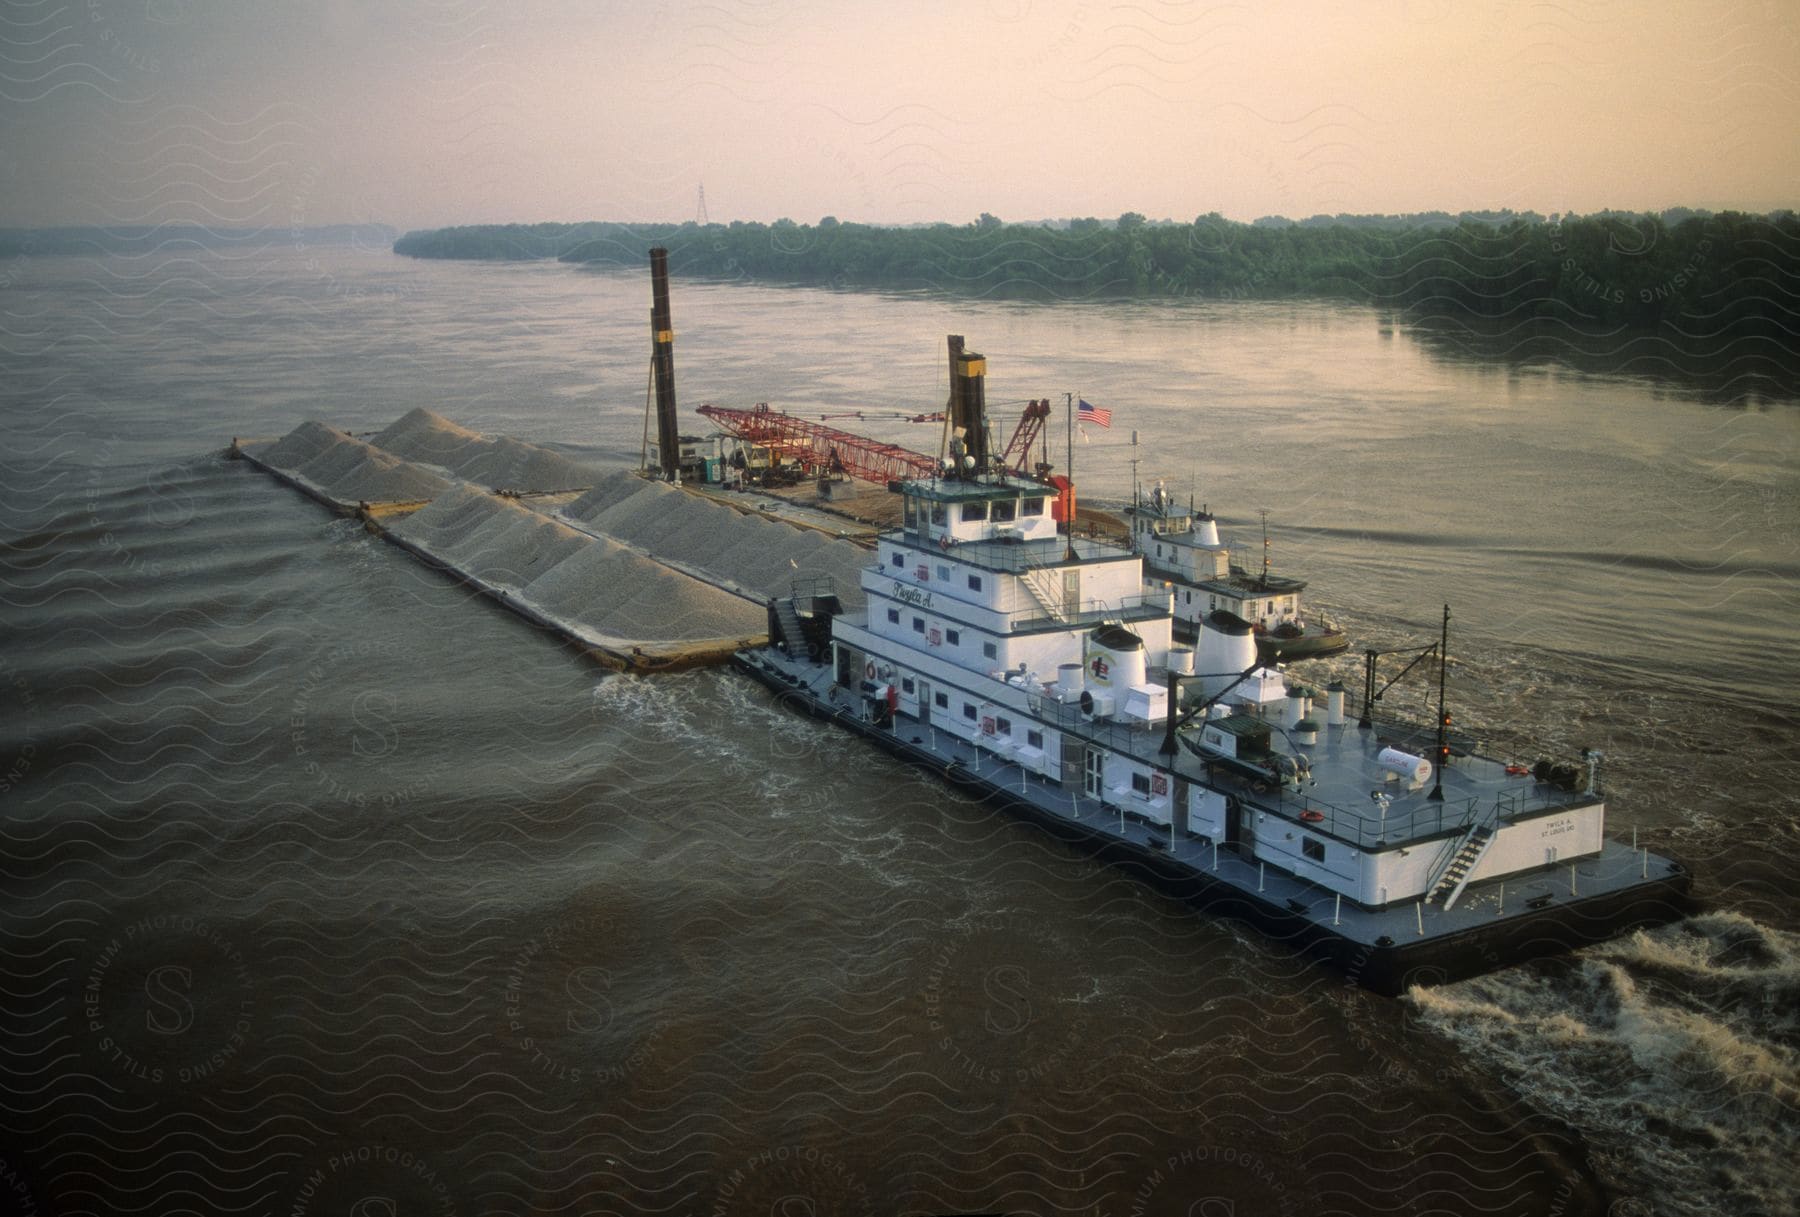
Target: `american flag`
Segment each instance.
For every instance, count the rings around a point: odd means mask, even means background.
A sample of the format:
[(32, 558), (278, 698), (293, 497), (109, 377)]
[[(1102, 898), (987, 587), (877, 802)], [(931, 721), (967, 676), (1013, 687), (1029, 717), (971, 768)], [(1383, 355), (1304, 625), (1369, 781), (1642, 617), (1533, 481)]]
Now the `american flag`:
[(1085, 400), (1080, 400), (1078, 407), (1078, 420), (1084, 422), (1091, 422), (1103, 428), (1110, 428), (1112, 420), (1112, 410), (1095, 406)]

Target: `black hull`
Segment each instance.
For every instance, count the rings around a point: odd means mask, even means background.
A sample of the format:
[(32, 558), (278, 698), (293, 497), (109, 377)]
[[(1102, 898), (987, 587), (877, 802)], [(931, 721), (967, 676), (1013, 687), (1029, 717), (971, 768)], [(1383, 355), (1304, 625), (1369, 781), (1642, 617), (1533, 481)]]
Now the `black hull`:
[(1265, 634), (1257, 634), (1255, 640), (1259, 660), (1265, 663), (1290, 662), (1336, 655), (1348, 650), (1350, 645), (1349, 639), (1342, 632), (1325, 635), (1305, 635), (1294, 638), (1283, 638)]
[(1154, 884), (1159, 889), (1202, 910), (1244, 922), (1277, 941), (1333, 966), (1355, 985), (1384, 996), (1397, 996), (1412, 986), (1446, 983), (1602, 941), (1634, 928), (1676, 920), (1694, 910), (1687, 870), (1622, 891), (1560, 902), (1477, 929), (1370, 946), (1336, 933), (1328, 923), (1259, 898), (1208, 874), (1174, 862), (1166, 855), (1047, 811), (1008, 789), (867, 722), (844, 709), (825, 706), (773, 673), (739, 658), (735, 666), (774, 690), (784, 706), (839, 725), (866, 738), (899, 759), (931, 771), (964, 792), (1043, 827), (1057, 838)]

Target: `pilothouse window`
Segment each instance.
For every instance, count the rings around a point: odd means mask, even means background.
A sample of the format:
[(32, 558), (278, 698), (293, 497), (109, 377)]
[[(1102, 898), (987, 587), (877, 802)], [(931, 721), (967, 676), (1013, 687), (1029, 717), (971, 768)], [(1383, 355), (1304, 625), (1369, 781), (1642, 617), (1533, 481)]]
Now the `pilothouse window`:
[(961, 518), (963, 522), (981, 521), (987, 519), (987, 504), (983, 502), (970, 502), (962, 505)]
[(1043, 515), (1045, 508), (1045, 500), (1041, 498), (1027, 498), (1020, 501), (1019, 511), (1022, 516), (1030, 517)]
[(1012, 501), (998, 501), (992, 504), (992, 521), (997, 522), (1012, 522), (1016, 517), (1016, 503)]

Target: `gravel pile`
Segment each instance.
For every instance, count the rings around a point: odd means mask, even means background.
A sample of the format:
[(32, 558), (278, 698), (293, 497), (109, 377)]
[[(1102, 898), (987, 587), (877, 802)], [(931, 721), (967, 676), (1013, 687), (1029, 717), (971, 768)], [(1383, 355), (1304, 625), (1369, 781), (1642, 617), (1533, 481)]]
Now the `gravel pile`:
[(593, 486), (600, 475), (596, 469), (542, 447), (508, 437), (490, 438), (421, 408), (415, 408), (373, 438), (374, 445), (412, 461), (438, 466), (481, 486), (536, 492), (570, 490)]
[(755, 605), (688, 576), (674, 572), (611, 541), (578, 532), (513, 503), (461, 486), (446, 491), (434, 503), (393, 526), (393, 533), (458, 570), (491, 584), (513, 589), (552, 618), (613, 639), (650, 643), (754, 636), (764, 631), (765, 613)]
[(311, 484), (324, 494), (342, 504), (416, 501), (434, 498), (448, 488), (448, 481), (371, 445), (309, 419), (273, 445), (252, 453), (264, 462)]
[(468, 445), (485, 443), (486, 437), (480, 433), (461, 426), (423, 408), (414, 408), (371, 439), (374, 445), (410, 460), (451, 468), (453, 456)]
[(749, 515), (659, 482), (647, 481), (627, 471), (611, 474), (564, 509), (564, 515), (619, 540), (765, 596), (788, 595), (795, 577), (830, 575), (846, 608), (859, 608), (863, 602), (857, 577), (870, 558), (866, 550), (811, 529), (797, 527), (777, 519)]
[(292, 471), (326, 450), (345, 437), (343, 433), (317, 420), (306, 420), (273, 444), (248, 444), (245, 450), (264, 462), (285, 471)]
[(483, 485), (529, 491), (555, 491), (581, 489), (592, 486), (600, 475), (598, 470), (544, 448), (507, 437), (499, 437), (479, 450), (465, 449), (465, 459), (454, 468), (461, 477)]
[(663, 566), (604, 538), (593, 538), (591, 544), (533, 581), (523, 593), (553, 616), (587, 626), (602, 634), (622, 638), (678, 641), (759, 635), (766, 629), (766, 613), (746, 600)]

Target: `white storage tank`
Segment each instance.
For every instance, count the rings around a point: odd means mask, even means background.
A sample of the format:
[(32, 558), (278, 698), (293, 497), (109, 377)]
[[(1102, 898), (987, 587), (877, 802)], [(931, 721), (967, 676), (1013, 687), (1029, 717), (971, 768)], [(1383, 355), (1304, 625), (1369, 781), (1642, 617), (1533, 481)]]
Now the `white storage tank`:
[(1345, 721), (1345, 690), (1341, 681), (1334, 680), (1327, 688), (1328, 725), (1341, 726)]
[(1078, 701), (1084, 689), (1084, 665), (1080, 663), (1065, 663), (1059, 665), (1056, 688), (1058, 701), (1064, 704), (1071, 704)]
[(1255, 664), (1257, 658), (1252, 626), (1242, 619), (1221, 609), (1207, 615), (1201, 625), (1195, 659), (1203, 696), (1210, 698), (1237, 679), (1238, 675)]
[(1086, 680), (1093, 690), (1125, 690), (1145, 683), (1147, 678), (1147, 659), (1142, 639), (1121, 625), (1108, 624), (1097, 627), (1088, 635)]
[(1192, 675), (1195, 670), (1195, 660), (1193, 648), (1173, 645), (1168, 651), (1166, 665), (1168, 671), (1177, 675)]
[(1283, 725), (1291, 730), (1306, 716), (1308, 705), (1305, 688), (1298, 686), (1293, 686), (1288, 689), (1285, 701)]
[(1421, 786), (1433, 775), (1433, 765), (1428, 759), (1390, 747), (1382, 750), (1376, 759), (1383, 769), (1405, 781), (1414, 788)]

